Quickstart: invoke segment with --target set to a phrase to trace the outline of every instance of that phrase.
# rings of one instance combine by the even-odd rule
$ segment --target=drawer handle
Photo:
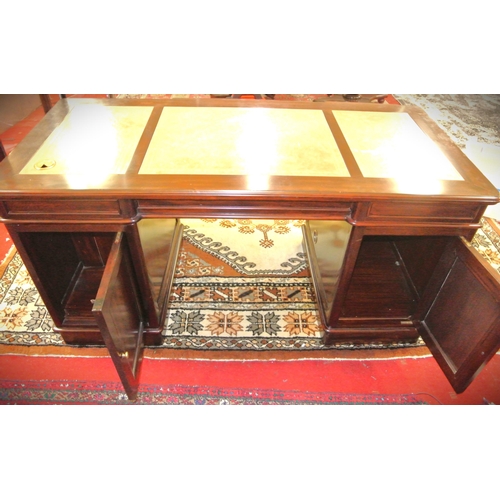
[[[314,230],[312,235],[313,237],[313,241],[316,245],[318,241],[318,234],[317,230]]]

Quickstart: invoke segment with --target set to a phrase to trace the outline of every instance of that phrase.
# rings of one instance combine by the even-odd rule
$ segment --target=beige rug
[[[208,220],[184,220],[187,226],[182,245],[170,301],[170,308],[164,332],[164,344],[150,351],[153,356],[176,356],[176,352],[189,352],[190,357],[200,356],[204,352],[231,353],[231,357],[245,356],[249,353],[287,353],[292,356],[300,352],[301,356],[334,356],[340,353],[380,350],[393,351],[422,348],[424,343],[383,345],[375,344],[360,345],[342,344],[326,347],[321,344],[322,333],[317,314],[315,297],[302,245],[301,221],[264,221]],[[0,348],[1,353],[17,347],[50,347],[67,350],[62,338],[52,330],[52,321],[18,254],[13,250],[0,267]],[[482,228],[473,240],[473,245],[496,271],[500,273],[500,237],[491,221],[484,219]]]

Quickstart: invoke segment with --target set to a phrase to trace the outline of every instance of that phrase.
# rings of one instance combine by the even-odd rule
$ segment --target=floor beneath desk
[[[252,362],[230,361],[205,361],[185,359],[160,359],[149,356],[155,354],[150,350],[146,350],[142,368],[138,404],[271,404],[284,405],[321,404],[385,404],[472,405],[500,404],[500,354],[496,356],[474,382],[472,388],[460,395],[455,394],[433,358],[374,360],[348,360],[256,361]],[[0,404],[126,404],[127,400],[112,361],[108,356],[96,357],[55,357],[14,355],[0,355]]]

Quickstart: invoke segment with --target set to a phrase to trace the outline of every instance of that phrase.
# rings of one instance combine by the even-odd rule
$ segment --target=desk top
[[[212,196],[246,194],[289,197],[312,196],[360,199],[411,196],[480,200],[488,204],[497,202],[498,192],[439,127],[420,108],[379,104],[192,99],[164,100],[120,99],[66,99],[60,101],[2,163],[0,170],[0,196],[82,196],[106,193],[125,198],[158,198],[185,193]]]

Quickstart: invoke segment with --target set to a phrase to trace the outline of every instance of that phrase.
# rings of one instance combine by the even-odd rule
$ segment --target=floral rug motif
[[[307,266],[307,259],[303,244],[302,227],[306,221],[300,220],[265,220],[233,219],[197,219],[193,221],[189,219],[181,219],[184,227],[184,236],[190,243],[206,253],[214,256],[230,265],[243,275],[287,276],[304,270]],[[224,243],[230,241],[230,246]]]
[[[268,233],[274,231],[278,234],[288,234],[290,231],[290,223],[296,227],[301,227],[306,222],[302,220],[295,221],[283,220],[263,221],[259,220],[257,221],[246,219],[202,219],[203,222],[210,223],[215,223],[224,228],[238,228],[238,232],[242,234],[252,234],[259,230],[263,235],[263,238],[259,240],[259,245],[264,248],[270,248],[274,246],[274,241],[270,239]]]
[[[171,302],[171,309],[164,332],[164,346],[168,347],[204,349],[288,349],[299,348],[317,349],[321,347],[320,341],[322,334],[317,316],[315,299],[311,281],[309,277],[296,278],[208,277],[175,278]]]
[[[0,266],[0,344],[21,345],[66,345],[61,337],[53,331],[53,322],[18,253],[13,248],[4,261]]]
[[[472,246],[477,250],[493,269],[500,273],[500,234],[495,230],[493,225],[496,222],[490,222],[486,219],[483,219],[483,226],[476,234],[471,243]]]

